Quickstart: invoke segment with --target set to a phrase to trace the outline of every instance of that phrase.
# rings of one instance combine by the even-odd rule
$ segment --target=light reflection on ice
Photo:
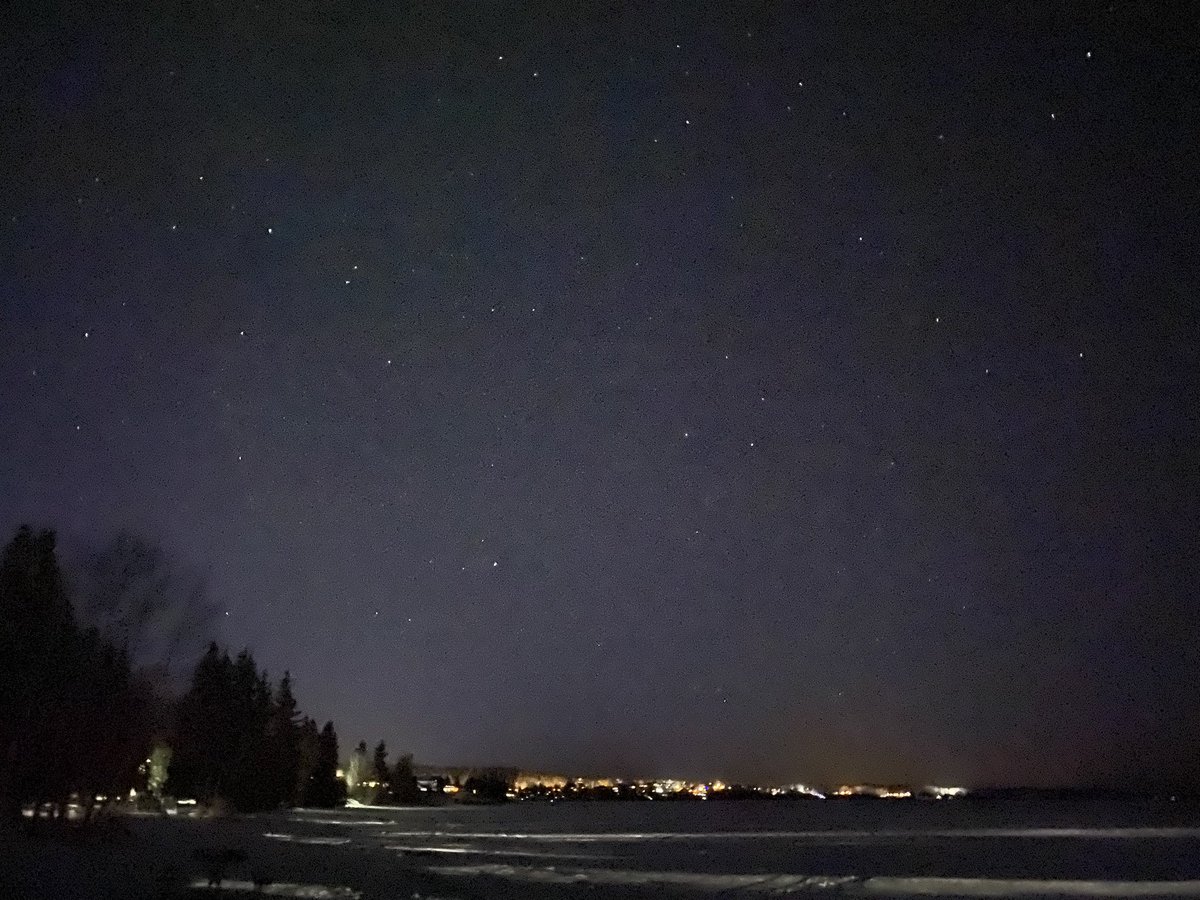
[[[844,896],[899,897],[921,896],[1010,898],[1015,897],[1200,897],[1200,881],[1111,881],[863,876],[817,876],[780,873],[744,874],[718,874],[600,869],[573,870],[556,868],[523,867],[501,864],[430,867],[430,871],[440,875],[463,877],[489,876],[542,884],[587,884],[613,886],[667,886],[714,892],[736,891],[773,893],[814,891],[823,892],[832,891]]]
[[[808,876],[770,873],[758,874],[717,874],[601,869],[576,870],[555,868],[518,867],[500,864],[430,867],[430,871],[440,875],[466,877],[489,876],[547,884],[588,884],[612,886],[669,886],[717,892],[740,891],[759,891],[771,893],[837,889],[857,884],[862,880],[852,876]]]
[[[543,858],[585,860],[595,862],[606,862],[623,857],[604,857],[588,854],[578,854],[520,850],[488,849],[466,846],[419,846],[392,844],[385,845],[383,849],[412,854],[446,854],[530,858]]]
[[[736,840],[758,840],[762,839],[832,841],[902,841],[974,838],[983,839],[1007,839],[1012,838],[1114,840],[1200,838],[1200,828],[1170,827],[1159,828],[1144,827],[1140,828],[1050,828],[911,830],[862,830],[838,829],[798,831],[577,833],[468,832],[418,831],[390,831],[381,833],[387,837],[404,837],[515,840],[580,843],[599,842],[669,841],[729,839]]]
[[[360,892],[347,887],[312,884],[275,883],[258,886],[249,881],[241,881],[230,879],[223,880],[217,885],[210,885],[208,881],[203,879],[196,879],[188,886],[193,890],[207,890],[236,891],[240,893],[254,893],[270,896],[277,896],[326,900],[326,898],[338,898],[338,900],[356,900],[362,896]]]
[[[1200,881],[1116,881],[909,877],[874,876],[863,881],[864,892],[872,895],[895,896],[957,896],[1004,898],[1057,896],[1062,897],[1200,897]]]
[[[309,824],[348,826],[381,826],[396,825],[395,820],[370,820],[304,817],[300,816],[291,816],[288,821]]]
[[[343,845],[349,843],[350,838],[302,837],[285,833],[278,833],[266,832],[263,836],[269,838],[282,841],[314,845]]]

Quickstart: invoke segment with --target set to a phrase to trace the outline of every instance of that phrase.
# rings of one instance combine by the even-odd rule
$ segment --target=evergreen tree
[[[237,725],[235,751],[227,781],[226,797],[237,810],[254,811],[268,809],[274,806],[271,787],[272,777],[268,728],[272,712],[272,691],[265,673],[259,673],[251,652],[243,649],[233,664],[233,700]]]
[[[5,815],[16,816],[24,803],[49,804],[61,811],[73,792],[87,799],[89,815],[95,793],[125,793],[132,785],[149,743],[147,704],[143,687],[133,676],[125,653],[102,639],[94,630],[82,631],[76,624],[56,554],[56,540],[52,530],[38,533],[23,525],[5,548],[0,563],[0,804]]]
[[[126,579],[120,565],[104,570],[115,577],[97,610],[114,612],[116,626],[80,628],[57,559],[54,533],[21,527],[0,555],[0,814],[16,818],[27,804],[64,811],[69,797],[81,797],[90,816],[95,796],[124,797],[135,784],[154,793],[211,803],[219,798],[246,812],[302,802],[332,807],[346,798],[339,775],[337,739],[331,722],[320,733],[312,720],[300,716],[287,672],[275,688],[247,649],[231,660],[229,653],[212,643],[196,665],[188,690],[176,705],[169,743],[157,747],[149,768],[144,764],[150,750],[155,699],[145,678],[133,670],[129,653],[133,631],[159,594],[156,556]],[[365,743],[359,747],[360,770],[370,780]],[[380,744],[376,769],[386,774],[386,748]],[[134,592],[126,583],[144,585]]]
[[[212,642],[196,667],[189,690],[179,703],[173,743],[173,756],[166,787],[169,794],[178,798],[192,798],[202,802],[210,802],[221,792],[227,762],[232,751],[234,724],[231,707],[230,674],[231,662],[227,654]]]
[[[271,784],[271,806],[289,805],[295,802],[301,784],[300,761],[300,719],[291,687],[290,673],[285,672],[276,690],[270,720],[268,724],[269,766],[268,778]]]
[[[376,792],[377,798],[387,798],[390,794],[390,772],[386,761],[387,751],[385,742],[381,740],[374,749],[372,779],[378,786]]]
[[[175,755],[168,779],[168,791],[175,797],[191,797],[208,804],[221,797],[241,811],[270,809],[289,798],[279,784],[292,773],[282,776],[274,768],[272,757],[275,747],[271,730],[274,708],[271,688],[265,674],[258,671],[251,654],[244,649],[234,661],[213,643],[198,664],[189,691],[179,704],[174,746]]]
[[[55,745],[58,713],[66,696],[65,683],[70,665],[62,650],[73,643],[74,629],[63,581],[55,556],[55,535],[47,531],[36,534],[27,526],[22,526],[6,547],[0,565],[0,699],[0,735],[3,766],[0,783],[10,815],[19,810],[21,803],[44,798],[53,787],[45,757],[46,751]]]
[[[294,804],[329,805],[337,801],[337,746],[331,723],[328,734],[319,734],[313,721],[300,715],[288,672],[274,688],[265,672],[259,672],[251,653],[244,649],[234,661],[214,643],[197,665],[190,689],[179,704],[167,790],[174,797],[192,797],[206,804],[222,799],[241,811],[267,810]],[[332,769],[327,763],[332,752]]]
[[[316,805],[313,798],[314,782],[318,767],[321,748],[321,735],[314,721],[307,716],[302,719],[297,731],[297,787],[294,801],[297,805],[306,806]]]
[[[393,799],[401,803],[413,803],[420,799],[420,792],[414,775],[412,754],[405,753],[401,755],[397,761],[391,776],[391,791]]]
[[[316,765],[309,784],[308,804],[315,807],[334,807],[344,802],[346,795],[344,782],[337,776],[338,766],[338,743],[336,733],[332,722],[327,722],[319,736],[318,751]]]

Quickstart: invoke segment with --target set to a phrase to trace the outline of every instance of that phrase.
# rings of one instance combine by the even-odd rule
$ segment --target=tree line
[[[0,815],[13,819],[29,808],[62,816],[72,805],[90,819],[100,798],[127,798],[132,790],[153,798],[172,796],[249,812],[295,805],[332,806],[345,801],[347,781],[339,777],[338,738],[332,721],[322,727],[299,710],[288,672],[274,684],[247,650],[234,657],[212,642],[202,654],[184,691],[172,671],[211,609],[198,582],[183,584],[158,547],[124,534],[89,558],[73,578],[66,577],[53,532],[21,526],[5,547],[0,562]],[[351,757],[350,784],[357,799],[413,801],[418,796],[410,755],[389,767],[383,742],[368,761],[364,742]]]
[[[413,803],[421,798],[413,767],[413,758],[411,754],[401,754],[393,767],[387,763],[388,752],[385,741],[380,741],[369,756],[366,741],[361,741],[350,756],[345,778],[349,798],[364,803]]]
[[[338,778],[338,744],[332,721],[319,730],[313,719],[300,715],[287,672],[275,686],[264,672],[259,671],[251,653],[243,650],[234,660],[213,642],[198,663],[189,689],[177,704],[174,729],[169,738],[170,755],[163,791],[169,796],[191,798],[206,804],[225,802],[240,811],[256,811],[296,805],[331,807],[345,799],[344,783]]]
[[[135,676],[124,648],[107,641],[95,627],[82,627],[76,620],[56,554],[55,533],[21,527],[7,545],[0,562],[0,805],[6,817],[19,816],[25,804],[62,806],[72,794],[82,798],[89,817],[97,797],[128,792],[146,755],[152,719],[152,699],[146,684]]]

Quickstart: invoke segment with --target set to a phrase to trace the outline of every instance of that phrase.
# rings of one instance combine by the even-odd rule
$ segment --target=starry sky
[[[1195,29],[1129,3],[936,4],[782,3],[750,4],[178,2],[91,5],[48,2],[10,7],[0,31],[0,525],[51,524],[76,548],[132,528],[205,575],[224,643],[249,647],[273,675],[290,668],[304,710],[336,721],[344,744],[382,739],[429,762],[504,763],[554,771],[775,780],[1078,784],[1128,777],[1197,779],[1200,565],[1199,303],[1200,61]]]

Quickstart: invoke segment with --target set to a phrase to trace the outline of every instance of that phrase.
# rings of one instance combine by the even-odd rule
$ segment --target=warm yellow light
[[[450,784],[444,785],[443,792],[449,794],[453,794],[459,792],[460,788],[456,785]]]

